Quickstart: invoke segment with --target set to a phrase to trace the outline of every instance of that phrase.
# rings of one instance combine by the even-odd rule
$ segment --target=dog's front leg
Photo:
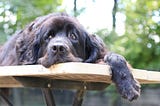
[[[131,101],[138,98],[140,94],[140,86],[138,82],[134,78],[130,70],[124,57],[118,54],[114,53],[108,53],[104,58],[105,63],[106,63],[110,66],[112,73],[112,80],[115,84],[117,88],[117,89],[121,95],[122,97],[126,98],[130,101]]]

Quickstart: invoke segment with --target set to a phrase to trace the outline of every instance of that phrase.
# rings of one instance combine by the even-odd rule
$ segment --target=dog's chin
[[[38,60],[38,64],[42,64],[44,67],[48,68],[53,65],[55,64],[69,62],[81,62],[84,60],[78,57],[76,57],[72,55],[73,56],[70,55],[68,56],[60,56],[62,57],[58,56],[52,56],[54,57],[45,56],[41,58]]]

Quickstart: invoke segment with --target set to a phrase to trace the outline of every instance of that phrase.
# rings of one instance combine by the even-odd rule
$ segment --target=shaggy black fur
[[[66,14],[62,13],[53,13],[48,15],[40,17],[36,19],[27,26],[21,31],[15,34],[0,50],[0,66],[7,65],[13,65],[36,64],[41,64],[46,67],[49,67],[54,64],[66,62],[77,62],[98,63],[104,63],[110,65],[112,72],[112,80],[116,85],[118,90],[122,97],[126,98],[131,101],[137,98],[140,94],[140,86],[138,82],[134,79],[132,75],[125,59],[121,55],[114,53],[110,53],[107,51],[103,42],[99,37],[95,35],[89,34],[77,20],[77,19]]]

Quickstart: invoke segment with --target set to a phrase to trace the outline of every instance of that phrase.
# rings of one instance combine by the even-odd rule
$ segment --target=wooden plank
[[[18,81],[13,78],[13,77],[8,76],[6,77],[0,77],[0,87],[3,87],[1,88],[6,87],[10,87],[8,88],[13,87],[23,87],[23,85]]]
[[[83,89],[85,86],[86,90],[102,90],[106,88],[109,84],[100,82],[91,82],[75,81],[71,80],[55,79],[42,78],[36,77],[16,77],[15,79],[21,82],[21,85],[22,83],[24,87],[35,87],[48,88],[63,89]]]
[[[132,72],[135,78],[142,84],[155,84],[158,83],[156,84],[160,83],[160,72],[155,71],[151,71],[139,69],[133,69]]]
[[[75,63],[70,62],[72,63],[65,63],[54,65],[49,68],[46,68],[40,65],[34,65],[14,66],[1,66],[0,69],[0,87],[24,87],[22,86],[32,87],[32,85],[39,87],[43,85],[37,86],[38,83],[34,85],[34,84],[29,85],[29,83],[25,84],[25,79],[27,83],[27,79],[28,80],[26,77],[34,78],[39,79],[40,83],[42,81],[41,77],[42,78],[53,80],[59,80],[68,81],[68,83],[74,81],[78,82],[100,83],[102,84],[100,85],[112,83],[111,80],[111,76],[110,69],[108,65],[93,64],[87,63]],[[132,72],[134,76],[141,84],[156,83],[160,83],[160,72],[149,71],[145,70],[133,69]],[[17,81],[11,76],[15,76],[20,78],[22,78]],[[23,81],[20,80],[24,79],[23,80]]]

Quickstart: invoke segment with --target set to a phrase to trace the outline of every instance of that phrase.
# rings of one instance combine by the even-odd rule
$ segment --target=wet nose
[[[53,44],[52,49],[53,53],[59,53],[57,54],[65,53],[67,49],[67,47],[65,45],[61,44]]]

